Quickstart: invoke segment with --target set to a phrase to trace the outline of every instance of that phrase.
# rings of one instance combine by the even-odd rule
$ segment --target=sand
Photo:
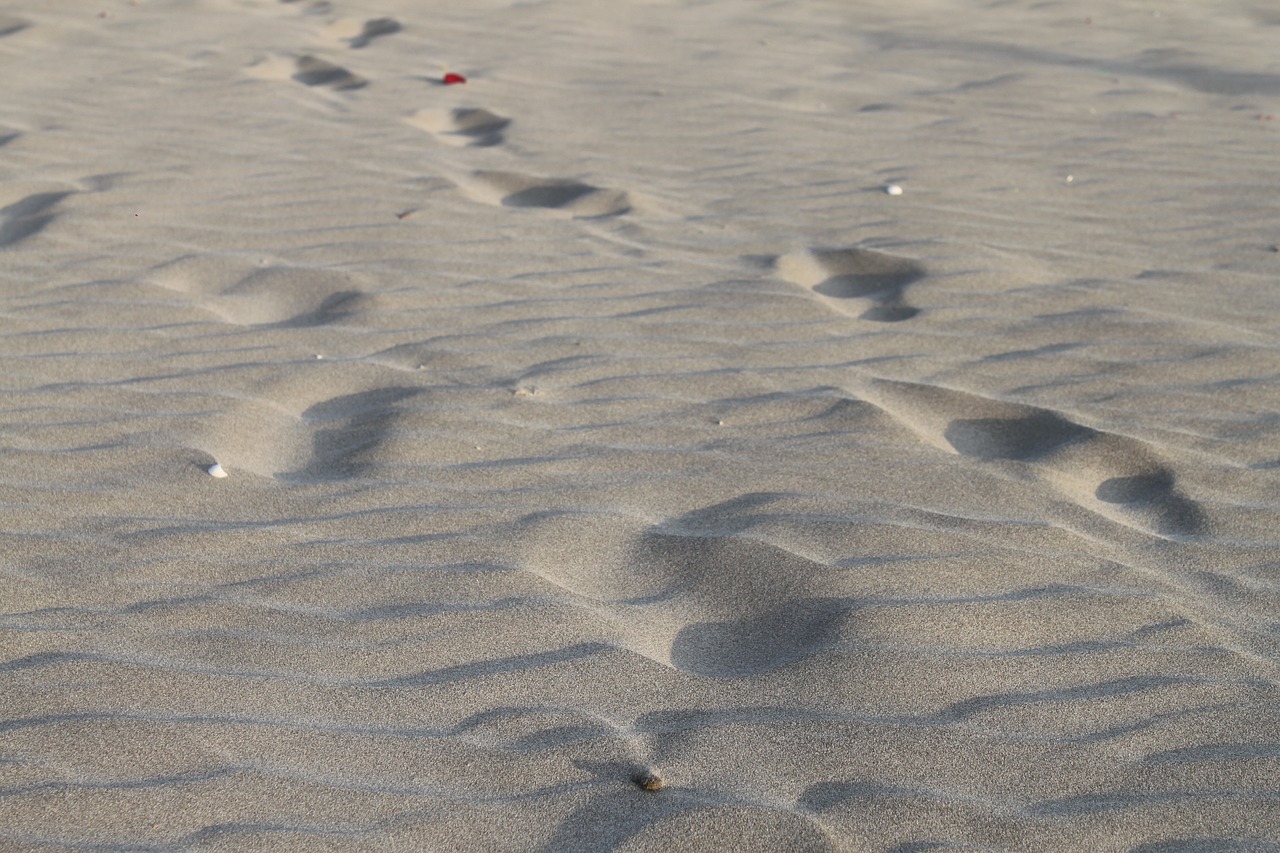
[[[979,3],[968,0],[660,0],[448,3],[417,0],[5,0],[0,18],[0,848],[7,850],[503,850],[1280,851],[1279,288],[1280,13],[1258,0]]]

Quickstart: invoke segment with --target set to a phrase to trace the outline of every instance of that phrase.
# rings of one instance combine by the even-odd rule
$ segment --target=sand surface
[[[3,0],[0,13],[0,842],[3,851],[390,850],[1280,851],[1280,284],[1280,11],[1264,0],[1068,2],[945,0],[466,0]]]

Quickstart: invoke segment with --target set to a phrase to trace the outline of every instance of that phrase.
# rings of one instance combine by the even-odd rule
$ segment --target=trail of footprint
[[[571,179],[542,178],[513,172],[491,171],[477,171],[459,184],[460,189],[476,200],[507,207],[526,208],[538,208],[562,212],[577,218],[603,217],[623,214],[631,210],[631,202],[627,192],[602,188]]]
[[[458,146],[485,147],[497,145],[504,141],[505,130],[510,123],[510,119],[481,108],[459,108],[450,110],[422,109],[408,119],[409,123],[432,134],[443,143]]]
[[[883,322],[898,322],[915,316],[920,310],[904,302],[903,290],[926,274],[923,266],[916,261],[871,249],[851,248],[847,249],[813,249],[777,257],[773,266],[780,277],[795,284],[811,289],[837,310],[847,313],[847,300],[866,300],[872,305],[857,315],[862,319]]]
[[[195,255],[177,259],[154,268],[147,277],[151,282],[167,289],[194,296],[197,304],[228,322],[239,325],[303,328],[337,323],[368,308],[371,300],[364,290],[364,281],[349,273],[326,269],[282,266],[260,267],[246,260],[210,255]]]
[[[46,192],[31,194],[0,209],[0,247],[10,246],[39,233],[51,223],[58,215],[52,209],[61,201],[73,193],[65,192]]]
[[[1117,522],[1163,536],[1193,535],[1203,531],[1206,521],[1198,505],[1180,492],[1174,473],[1160,462],[1155,453],[1138,440],[1085,427],[1051,410],[1000,401],[935,386],[876,380],[862,395],[934,445],[982,461],[1009,460],[1034,466],[1077,503]]]

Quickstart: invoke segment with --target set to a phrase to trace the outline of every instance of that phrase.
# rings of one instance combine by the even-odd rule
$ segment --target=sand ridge
[[[12,4],[0,17],[7,100],[0,114],[0,334],[5,353],[0,528],[0,848],[20,850],[1267,850],[1279,836],[1274,445],[1276,348],[1273,15],[1246,1],[1160,11],[1135,0],[1086,13],[1060,4],[667,2],[426,4],[395,0],[74,0]]]

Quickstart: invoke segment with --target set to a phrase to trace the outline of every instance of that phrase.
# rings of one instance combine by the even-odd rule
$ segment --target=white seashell
[[[890,184],[885,187],[885,191],[888,195],[895,196],[903,194],[903,189],[901,186],[894,184]]]
[[[224,478],[228,476],[227,472],[223,468],[219,463],[216,462],[207,468],[207,473],[211,476],[217,478]]]

